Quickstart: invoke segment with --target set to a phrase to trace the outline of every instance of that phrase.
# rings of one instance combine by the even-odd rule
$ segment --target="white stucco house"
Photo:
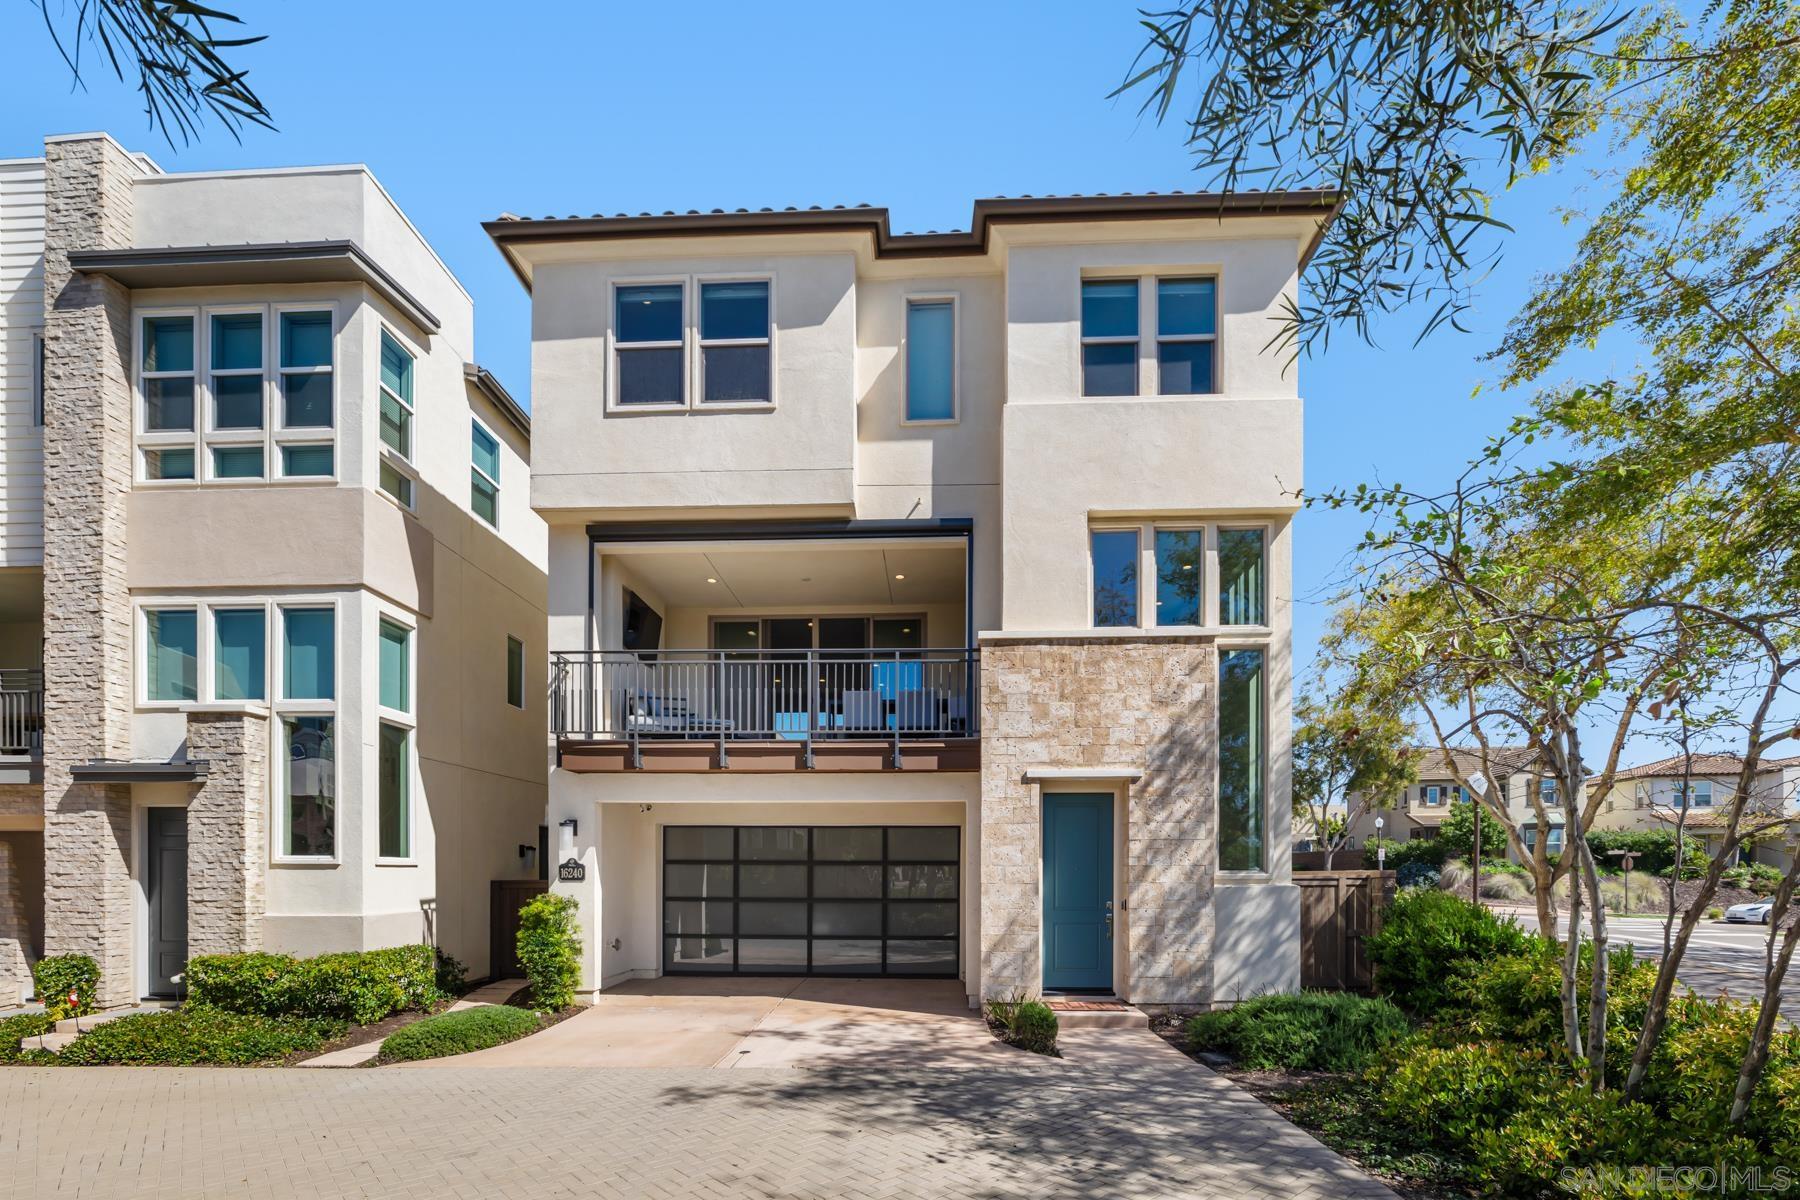
[[[1019,992],[1109,993],[1139,1006],[1201,1005],[1298,985],[1298,898],[1289,865],[1290,525],[1301,480],[1302,403],[1295,370],[1269,341],[1336,199],[1305,193],[978,200],[968,231],[895,234],[882,208],[496,219],[485,227],[532,297],[533,507],[549,526],[552,887],[581,901],[585,992],[660,974],[823,974],[960,978],[970,1000]]]

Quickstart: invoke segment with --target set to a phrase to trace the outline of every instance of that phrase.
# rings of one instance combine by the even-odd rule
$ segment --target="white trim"
[[[1124,399],[1144,394],[1144,356],[1143,351],[1145,295],[1142,276],[1102,272],[1091,275],[1083,274],[1077,279],[1076,312],[1077,341],[1075,369],[1076,393],[1082,399]],[[1132,282],[1135,288],[1138,311],[1135,334],[1131,335],[1086,335],[1083,326],[1083,289],[1089,284]],[[1090,394],[1085,391],[1085,348],[1090,345],[1131,345],[1137,348],[1134,357],[1134,385],[1132,391],[1124,394]]]
[[[370,858],[376,866],[417,866],[417,799],[421,782],[417,741],[417,714],[418,632],[416,620],[402,610],[378,601],[375,608],[375,683],[372,706],[374,725],[373,762],[376,778],[373,828],[374,844]],[[381,735],[383,725],[404,730],[406,735],[406,853],[397,857],[381,854],[381,810],[380,781]],[[382,628],[383,624],[406,631],[406,710],[394,709],[382,703],[381,670]]]
[[[693,387],[689,393],[689,406],[696,411],[759,411],[773,409],[776,404],[776,382],[778,374],[774,333],[775,329],[776,289],[774,275],[763,273],[703,273],[692,276],[694,301],[691,330],[692,342]],[[704,287],[716,283],[760,283],[765,286],[766,332],[762,338],[707,340],[703,338]],[[768,350],[768,396],[761,400],[707,402],[704,398],[705,382],[705,350],[710,347],[728,348],[766,346]]]
[[[605,332],[606,370],[604,405],[605,414],[666,413],[685,412],[691,409],[692,394],[688,332],[698,318],[689,305],[690,278],[685,275],[619,277],[612,279],[608,287]],[[680,319],[682,335],[679,341],[667,341],[622,343],[619,337],[619,292],[625,288],[675,285],[681,290]],[[676,403],[632,404],[619,402],[620,372],[619,364],[622,346],[631,350],[677,350],[681,352],[681,401]]]
[[[317,598],[298,594],[272,599],[274,635],[270,639],[276,666],[270,677],[273,745],[270,760],[272,764],[286,763],[285,722],[287,718],[328,717],[333,721],[333,743],[342,743],[344,731],[339,705],[344,663],[342,605],[336,596]],[[286,611],[291,609],[304,610],[328,609],[332,612],[333,692],[331,700],[286,698]],[[343,809],[343,760],[334,747],[332,763],[332,796],[336,806],[333,819],[331,855],[296,855],[283,852],[284,832],[289,822],[286,772],[279,767],[270,771],[271,800],[270,857],[271,865],[338,866],[344,861],[343,832],[340,819]]]
[[[1089,619],[1093,633],[1105,636],[1191,635],[1225,632],[1269,637],[1272,629],[1267,620],[1271,603],[1269,584],[1270,551],[1274,535],[1273,523],[1266,521],[1243,521],[1180,517],[1132,519],[1092,517],[1088,527],[1086,577]],[[1199,589],[1199,625],[1165,625],[1156,623],[1157,591],[1160,580],[1156,560],[1156,535],[1160,532],[1199,532],[1202,536]],[[1221,619],[1219,538],[1221,533],[1254,529],[1262,534],[1262,623],[1249,625],[1225,625]],[[1134,532],[1137,537],[1137,594],[1135,604],[1137,625],[1101,626],[1096,623],[1093,535],[1108,532]],[[1142,621],[1147,614],[1152,623]]]
[[[1212,756],[1214,772],[1213,787],[1214,807],[1214,875],[1222,883],[1246,883],[1271,881],[1276,873],[1273,863],[1271,787],[1273,778],[1271,724],[1270,718],[1272,654],[1270,645],[1225,643],[1218,647],[1218,662],[1214,682],[1213,727],[1211,731],[1215,752]],[[1221,796],[1222,772],[1221,756],[1215,751],[1220,742],[1221,705],[1219,696],[1225,653],[1233,651],[1253,651],[1261,655],[1262,663],[1259,679],[1261,694],[1261,745],[1259,759],[1261,770],[1261,806],[1260,867],[1248,870],[1226,869],[1219,865],[1223,846],[1218,809]]]
[[[1079,767],[1075,768],[1040,768],[1028,769],[1021,774],[1021,782],[1027,784],[1053,783],[1062,784],[1084,781],[1093,781],[1097,783],[1134,783],[1142,779],[1144,773],[1141,769],[1132,767]]]
[[[490,521],[475,510],[474,503],[473,478],[471,478],[471,489],[469,505],[471,513],[494,529],[499,530],[501,485],[497,474],[492,475],[475,463],[473,431],[478,430],[494,444],[495,468],[499,469],[504,444],[491,428],[472,412],[470,416],[471,426],[470,465],[472,474],[477,474],[491,485],[494,495],[494,518]]]
[[[961,415],[961,396],[962,342],[960,293],[953,291],[923,291],[902,293],[902,323],[899,354],[901,427],[947,426],[959,424]],[[909,415],[910,337],[910,316],[914,305],[947,303],[951,305],[952,335],[951,391],[952,412],[949,418],[913,418]]]

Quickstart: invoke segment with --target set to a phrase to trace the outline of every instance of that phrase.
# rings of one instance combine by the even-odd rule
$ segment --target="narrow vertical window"
[[[1226,529],[1219,532],[1220,620],[1223,625],[1263,625],[1267,623],[1265,588],[1265,555],[1264,532],[1260,529]]]
[[[210,326],[210,373],[209,382],[212,404],[212,429],[219,431],[263,429],[264,408],[263,319],[260,312],[213,315]]]
[[[287,715],[282,719],[283,747],[283,798],[286,811],[281,830],[282,853],[295,857],[332,857],[335,852],[335,717],[327,715]]]
[[[683,286],[677,282],[668,284],[620,286],[615,292],[616,402],[619,406],[678,405],[685,403],[683,384]]]
[[[145,318],[142,327],[141,383],[144,403],[142,427],[145,432],[192,432],[194,428],[194,320],[189,316]]]
[[[335,698],[335,614],[331,608],[296,608],[282,608],[284,629],[283,680],[283,698],[289,700],[331,700]]]
[[[476,515],[491,525],[497,526],[499,481],[500,475],[500,449],[498,440],[477,422],[471,421],[471,506]]]
[[[1083,396],[1132,396],[1138,393],[1138,341],[1139,333],[1138,284],[1136,280],[1092,280],[1083,282],[1081,295],[1082,391]]]
[[[509,706],[522,709],[524,705],[524,646],[521,640],[510,636],[506,640],[506,701]]]
[[[145,648],[145,699],[151,701],[194,701],[197,696],[198,627],[196,610],[191,608],[144,610]]]
[[[230,609],[222,608],[213,610],[214,638],[214,700],[266,700],[265,675],[266,650],[265,639],[266,615],[263,607]]]
[[[335,473],[335,445],[331,442],[306,441],[293,435],[310,431],[330,431],[334,426],[333,314],[329,311],[282,312],[279,317],[279,334],[280,472],[284,477],[329,477]]]
[[[1159,380],[1157,389],[1161,395],[1204,394],[1215,392],[1216,308],[1216,282],[1213,278],[1158,279],[1157,351]]]
[[[1156,586],[1156,624],[1160,626],[1197,626],[1203,623],[1201,604],[1201,582],[1204,547],[1204,530],[1175,530],[1158,528],[1155,532]]]
[[[410,643],[412,631],[406,627],[384,619],[379,624],[379,702],[381,706],[402,713],[410,713]]]
[[[701,398],[704,403],[763,403],[772,399],[770,351],[769,283],[762,281],[706,283],[701,284],[700,334]]]
[[[411,857],[410,787],[411,777],[411,729],[384,720],[379,727],[378,766],[378,853],[381,858],[406,859]]]
[[[1254,649],[1224,651],[1221,655],[1218,705],[1219,811],[1219,865],[1224,871],[1260,871],[1264,869],[1265,816],[1264,787],[1265,726],[1264,705],[1264,651]]]
[[[414,357],[385,329],[381,336],[379,375],[380,402],[379,421],[379,437],[385,448],[379,469],[378,482],[380,488],[408,509],[414,505],[414,479],[402,464],[410,462],[413,451],[413,432],[414,398],[413,393]]]
[[[906,311],[906,417],[907,421],[952,421],[957,417],[955,379],[956,354],[955,303],[949,300],[908,301]]]
[[[1138,626],[1139,564],[1139,539],[1136,530],[1104,530],[1091,533],[1091,548],[1093,579],[1093,619],[1095,627]]]

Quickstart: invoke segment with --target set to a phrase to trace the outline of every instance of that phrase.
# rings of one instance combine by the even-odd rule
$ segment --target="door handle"
[[[1110,941],[1113,936],[1113,906],[1110,900],[1105,903],[1105,917],[1106,935]]]

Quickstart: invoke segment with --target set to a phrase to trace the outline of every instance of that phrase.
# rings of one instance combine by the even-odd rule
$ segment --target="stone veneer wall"
[[[1115,983],[1136,1005],[1204,1005],[1211,1001],[1214,907],[1217,653],[1209,638],[1156,638],[1150,640],[983,638],[981,651],[982,787],[981,876],[982,989],[987,998],[1040,989],[1042,803],[1039,786],[1022,781],[1031,769],[1126,768],[1143,772],[1127,793],[1123,931],[1127,942],[1126,977]]]
[[[134,1001],[131,803],[129,785],[76,784],[69,769],[94,757],[130,757],[133,683],[131,609],[126,577],[126,506],[132,478],[131,293],[110,280],[73,274],[68,259],[69,250],[133,244],[132,182],[145,169],[108,138],[97,137],[46,145],[44,614],[46,701],[44,756],[47,954],[85,953],[101,966],[100,1004],[111,1007]]]
[[[8,840],[0,837],[0,1008],[14,1005],[33,991],[30,965],[31,934],[19,867],[14,860],[14,845]]]
[[[188,946],[190,956],[262,949],[267,849],[268,717],[255,713],[195,713],[188,714],[188,756],[209,763],[208,774],[188,806]]]

